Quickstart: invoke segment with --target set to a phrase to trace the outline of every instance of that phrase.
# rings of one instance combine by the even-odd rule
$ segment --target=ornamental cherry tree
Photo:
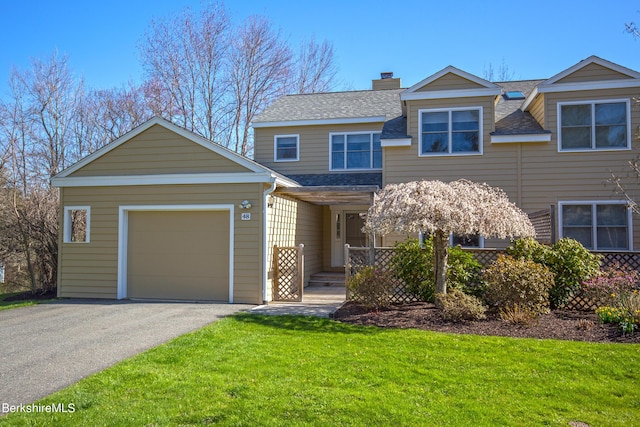
[[[449,238],[450,234],[467,235],[478,235],[498,238],[535,237],[535,231],[526,214],[510,201],[503,190],[488,185],[465,180],[459,180],[448,183],[440,181],[428,181],[424,180],[398,184],[389,184],[375,196],[373,205],[369,209],[364,230],[384,235],[391,233],[413,234],[423,232],[431,234],[433,238],[435,283],[436,293],[446,293],[446,280]]]

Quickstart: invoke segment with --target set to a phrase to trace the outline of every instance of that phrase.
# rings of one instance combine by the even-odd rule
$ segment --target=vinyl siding
[[[193,173],[208,173],[249,172],[246,168],[159,125],[155,125],[80,169],[72,174],[72,176],[130,175]]]
[[[418,89],[417,92],[435,91],[442,90],[476,89],[485,88],[485,87],[479,84],[452,73],[447,73],[441,77]]]
[[[556,83],[571,83],[584,82],[608,80],[629,79],[629,76],[626,75],[595,63],[591,63],[580,69],[557,81]]]
[[[330,145],[329,134],[336,132],[353,132],[357,131],[368,132],[378,132],[382,130],[383,123],[374,123],[347,125],[331,125],[309,126],[262,128],[254,129],[255,145],[254,149],[256,162],[283,174],[313,174],[342,173],[349,172],[344,170],[330,171]],[[300,136],[300,146],[299,161],[293,162],[274,162],[274,135],[290,135],[296,134]]]
[[[297,247],[300,243],[304,244],[305,272],[305,287],[311,275],[323,270],[324,248],[323,211],[322,207],[281,195],[274,194],[274,206],[267,209],[267,242],[268,284],[269,301],[271,297],[273,282],[273,245],[285,247]]]
[[[251,200],[253,207],[247,211],[253,214],[251,221],[240,221],[240,214],[248,210],[235,209],[234,214],[235,233],[234,238],[234,303],[262,303],[261,249],[262,245],[261,221],[263,184],[226,184],[222,185],[185,185],[63,188],[61,194],[61,206],[82,205],[91,206],[91,241],[87,243],[60,243],[59,256],[59,297],[117,298],[118,252],[118,225],[119,205],[130,205],[238,204],[243,199]],[[226,244],[226,242],[212,242],[212,244]]]
[[[545,94],[538,94],[534,100],[531,104],[528,110],[530,113],[544,129],[546,121],[545,118],[545,109],[544,104]]]

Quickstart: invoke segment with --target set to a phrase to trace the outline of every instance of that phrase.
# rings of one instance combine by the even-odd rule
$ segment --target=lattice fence
[[[304,257],[303,250],[304,246],[302,244],[298,247],[282,247],[274,246],[274,258],[273,297],[273,301],[302,301],[304,284]]]
[[[640,252],[595,252],[602,257],[601,264],[603,268],[610,268],[640,271]],[[346,248],[347,269],[347,279],[363,268],[370,265],[370,248],[350,248]],[[581,291],[577,291],[562,308],[572,310],[593,310],[604,303],[599,298],[585,294]],[[394,283],[394,293],[392,297],[392,303],[406,303],[420,300],[408,291],[406,284],[400,279],[395,278]],[[500,254],[504,254],[505,250],[493,249],[463,249],[466,251],[471,252],[482,266],[486,267],[494,261]],[[385,247],[375,248],[375,267],[381,269],[390,269],[395,248]]]
[[[553,222],[554,221],[552,208],[539,211],[527,214],[536,232],[536,238],[540,243],[547,244],[553,244],[555,239],[554,233]]]

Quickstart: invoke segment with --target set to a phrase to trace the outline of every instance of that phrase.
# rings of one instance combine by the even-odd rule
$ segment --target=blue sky
[[[372,0],[366,1],[326,0],[319,2],[268,0],[226,1],[226,5],[235,24],[253,14],[266,15],[294,46],[306,38],[328,39],[333,42],[342,85],[350,89],[367,89],[381,71],[393,71],[406,88],[451,64],[480,77],[491,63],[496,70],[504,61],[516,79],[547,78],[593,54],[640,72],[640,42],[624,32],[624,23],[632,20],[640,23],[640,2],[627,0],[547,1],[456,1]],[[109,88],[122,85],[128,81],[138,82],[143,78],[138,56],[138,45],[152,19],[177,13],[188,6],[197,12],[202,6],[203,2],[183,0],[36,1],[32,0],[2,0],[0,6],[0,95],[4,96],[10,67],[27,68],[31,58],[45,58],[56,50],[69,56],[72,70],[94,88]]]

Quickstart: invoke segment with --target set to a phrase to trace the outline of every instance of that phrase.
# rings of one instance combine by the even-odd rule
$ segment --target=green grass
[[[75,413],[13,414],[0,418],[0,424],[18,425],[141,426],[145,425],[322,426],[348,425],[367,426],[510,426],[567,426],[569,421],[582,421],[594,426],[640,426],[640,346],[633,344],[601,344],[561,341],[456,335],[414,330],[387,330],[343,324],[325,319],[302,317],[276,317],[241,314],[220,321],[123,362],[44,399],[38,404],[74,403]]]
[[[5,301],[6,298],[16,295],[21,292],[10,293],[0,294],[0,310],[2,310],[14,308],[34,305],[51,300],[37,300],[11,301]]]

